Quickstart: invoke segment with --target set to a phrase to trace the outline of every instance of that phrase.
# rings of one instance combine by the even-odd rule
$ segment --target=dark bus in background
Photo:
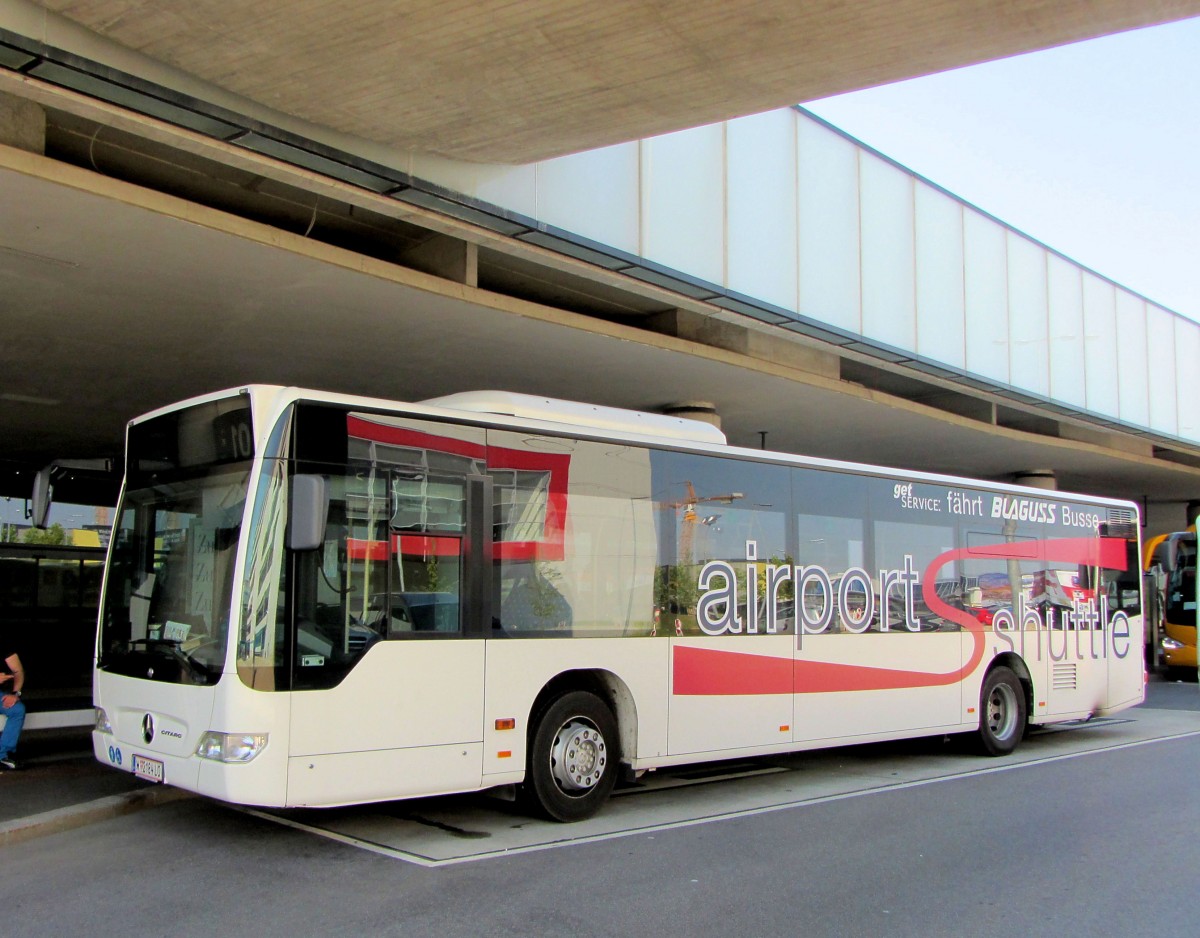
[[[24,696],[29,712],[26,727],[33,729],[88,725],[92,718],[92,668],[97,614],[106,548],[17,543],[0,543],[0,621],[6,638],[18,652],[28,676]]]

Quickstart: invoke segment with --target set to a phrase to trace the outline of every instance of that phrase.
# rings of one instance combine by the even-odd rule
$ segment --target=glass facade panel
[[[728,287],[790,310],[797,307],[796,131],[792,114],[783,110],[743,117],[727,123],[726,209],[728,234],[727,251]]]
[[[1116,308],[1116,287],[1110,282],[1088,272],[1082,272],[1084,335],[1084,365],[1086,384],[1086,405],[1091,411],[1115,417],[1120,416],[1119,383],[1118,369],[1120,365],[1119,336]]]
[[[1047,259],[1048,280],[1050,395],[1056,400],[1081,407],[1086,406],[1085,343],[1083,300],[1083,282],[1079,268],[1055,255],[1049,255]]]
[[[915,187],[915,205],[917,352],[923,356],[961,368],[966,367],[963,206],[953,198],[918,183]]]
[[[901,349],[915,351],[917,346],[914,193],[915,182],[909,174],[876,157],[860,153],[860,199],[862,326],[863,335]]]
[[[1016,387],[1043,395],[1050,394],[1047,280],[1047,250],[1010,230],[1007,234],[1007,277],[1009,344],[1009,381]]]
[[[1177,346],[1177,332],[1181,332],[1186,327],[1175,314],[1147,302],[1146,311],[1148,376],[1149,426],[1161,432],[1172,435],[1178,435],[1178,392],[1175,350]],[[1186,367],[1192,369],[1196,366],[1189,362]]]
[[[966,365],[967,371],[1007,384],[1010,380],[1010,346],[1007,259],[1005,230],[974,211],[965,211],[963,219],[964,249],[964,282]]]
[[[718,124],[698,127],[641,140],[642,244],[638,253],[668,267],[716,283],[723,281],[724,256],[725,168],[724,126]]]
[[[1119,395],[1119,416],[1121,420],[1143,427],[1150,425],[1149,393],[1150,383],[1146,304],[1141,298],[1117,289],[1115,302],[1116,316],[1116,333],[1120,338],[1117,344],[1117,367],[1108,380],[1115,379]]]
[[[1178,431],[1180,436],[1193,441],[1200,440],[1200,370],[1195,366],[1200,359],[1200,327],[1192,324],[1176,322],[1176,344],[1174,349],[1176,384],[1176,403],[1178,411]]]
[[[807,169],[799,175],[797,189],[799,269],[799,312],[816,320],[856,332],[862,332],[858,157],[854,144],[827,128],[806,120],[797,125],[798,162]]]

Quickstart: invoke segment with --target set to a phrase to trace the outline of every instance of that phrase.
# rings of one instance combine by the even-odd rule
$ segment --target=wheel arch
[[[1026,719],[1029,720],[1034,712],[1034,683],[1032,675],[1025,661],[1020,655],[1014,652],[1005,652],[994,657],[982,677],[982,681],[986,682],[988,675],[998,667],[1007,667],[1016,675],[1022,686],[1025,698],[1026,708]]]
[[[534,699],[527,723],[527,733],[531,741],[541,715],[554,700],[566,693],[577,690],[591,692],[600,698],[610,707],[617,722],[621,757],[622,761],[627,761],[637,750],[637,706],[633,695],[627,684],[617,675],[605,669],[576,669],[559,673],[545,684]]]

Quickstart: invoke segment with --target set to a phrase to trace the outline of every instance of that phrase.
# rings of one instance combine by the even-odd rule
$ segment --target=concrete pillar
[[[38,105],[25,99],[6,94],[0,92],[0,144],[14,147],[43,155],[45,151],[46,121],[45,111]]]
[[[1014,484],[1022,485],[1045,490],[1057,490],[1057,481],[1054,471],[1049,469],[1033,469],[1016,473],[1013,478]]]
[[[662,410],[665,415],[705,422],[719,429],[721,428],[721,419],[713,403],[705,401],[687,401],[666,406]]]
[[[473,287],[478,287],[478,245],[455,238],[435,234],[402,254],[399,261],[406,266]]]

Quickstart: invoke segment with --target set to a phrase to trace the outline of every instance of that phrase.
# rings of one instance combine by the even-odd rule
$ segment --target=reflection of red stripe
[[[1033,542],[1005,543],[947,551],[934,559],[924,573],[922,587],[925,602],[933,612],[964,627],[972,637],[972,649],[962,668],[946,673],[923,672],[783,658],[685,645],[673,647],[673,695],[753,695],[873,690],[943,686],[960,681],[977,668],[985,652],[984,625],[971,614],[948,605],[936,595],[936,574],[946,565],[958,559],[977,558],[1035,560],[1125,570],[1127,565],[1125,541],[1113,538],[1078,538]]]
[[[496,558],[507,561],[562,561],[565,557],[565,528],[568,506],[568,480],[571,454],[562,453],[530,452],[494,446],[488,448],[488,469],[507,469],[549,472],[549,484],[545,519],[541,538],[534,541],[497,541],[494,547]]]
[[[461,538],[417,535],[393,535],[391,544],[392,552],[409,558],[448,557],[455,557],[460,555]],[[368,540],[356,538],[346,538],[347,557],[351,560],[387,561],[390,556],[387,542],[382,540]]]
[[[415,535],[393,535],[393,545],[402,556],[409,558],[449,557],[458,557],[461,553],[461,538]]]
[[[347,415],[347,431],[349,436],[365,440],[406,447],[456,455],[481,461],[485,458],[486,449],[482,442],[478,443],[423,432],[412,429],[368,420],[352,415]],[[469,431],[483,440],[483,432]]]
[[[545,520],[540,539],[522,542],[496,542],[495,549],[496,558],[507,561],[562,561],[565,556],[565,528],[568,504],[568,480],[571,457],[570,453],[547,453],[512,449],[436,435],[409,428],[374,421],[353,415],[347,415],[347,432],[351,437],[414,449],[456,455],[486,463],[489,469],[508,469],[548,472],[549,482]],[[467,431],[483,439],[483,431]]]
[[[347,537],[346,544],[347,557],[352,560],[386,561],[388,557],[388,546],[386,542],[381,540],[367,540]]]
[[[985,650],[984,625],[970,613],[950,606],[936,594],[936,576],[943,566],[958,559],[974,558],[1032,560],[1100,567],[1115,570],[1125,570],[1127,565],[1126,541],[1115,538],[1065,538],[1008,543],[1003,542],[954,550],[941,554],[932,561],[923,576],[922,593],[927,606],[937,615],[962,625],[972,636],[972,648],[966,664],[955,672],[929,675],[925,686],[938,686],[960,680],[974,671],[981,661]]]

